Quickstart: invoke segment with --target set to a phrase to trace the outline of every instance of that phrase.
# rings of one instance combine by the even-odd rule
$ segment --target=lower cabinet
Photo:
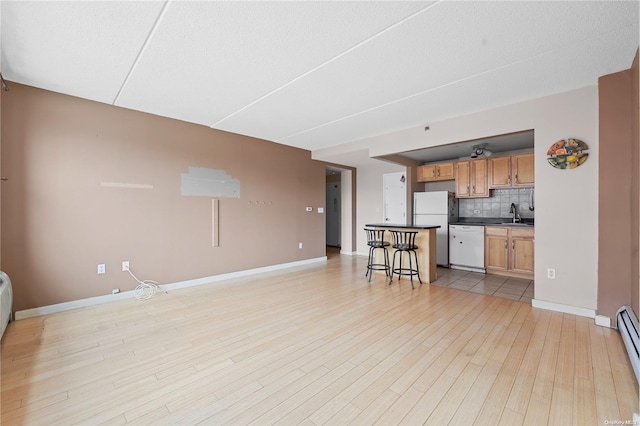
[[[485,226],[485,266],[488,273],[525,278],[533,278],[534,274],[534,228],[490,226]]]

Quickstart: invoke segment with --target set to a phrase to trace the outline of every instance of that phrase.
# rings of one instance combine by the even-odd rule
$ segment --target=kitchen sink
[[[498,224],[501,226],[506,226],[525,227],[531,227],[535,226],[533,224],[525,223],[519,223],[507,222],[506,222]]]

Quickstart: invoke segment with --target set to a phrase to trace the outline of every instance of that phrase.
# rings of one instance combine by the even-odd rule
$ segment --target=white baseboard
[[[354,253],[358,256],[368,257],[369,255],[369,253],[367,252],[356,252]]]
[[[264,273],[299,266],[303,266],[315,263],[327,261],[327,256],[316,258],[282,264],[274,265],[247,270],[228,273],[178,282],[161,286],[162,289],[167,290],[172,290],[195,286],[236,278]]]
[[[88,298],[39,307],[15,312],[15,320],[19,320],[37,316],[66,311],[74,309],[92,306],[131,298],[135,297],[135,290],[131,290],[118,293],[92,297]]]
[[[596,315],[595,318],[595,324],[599,326],[610,328],[611,328],[611,318],[606,316],[600,315]]]
[[[358,254],[357,252],[353,251],[348,251],[340,249],[340,254],[353,256]]]
[[[263,267],[200,278],[161,285],[160,288],[167,291],[200,285],[213,283],[235,278],[253,275],[295,267],[308,265],[327,261],[327,256],[321,257]],[[37,316],[66,311],[74,309],[86,307],[127,299],[135,298],[135,290],[131,290],[118,293],[99,296],[83,299],[39,307],[15,312],[15,320],[19,320]]]
[[[591,309],[583,308],[567,305],[533,299],[532,302],[532,307],[565,313],[591,318],[596,318],[595,310]]]

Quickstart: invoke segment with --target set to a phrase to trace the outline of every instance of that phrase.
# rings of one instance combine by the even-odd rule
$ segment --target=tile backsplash
[[[495,189],[491,191],[489,198],[464,198],[458,199],[459,203],[459,217],[511,218],[509,211],[512,202],[516,205],[518,215],[522,218],[534,218],[534,211],[529,210],[531,200],[535,195],[534,188],[508,188],[504,189]]]

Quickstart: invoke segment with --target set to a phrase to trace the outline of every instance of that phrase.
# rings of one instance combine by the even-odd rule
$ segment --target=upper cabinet
[[[534,153],[523,154],[501,157],[497,157],[489,159],[489,189],[529,186],[533,186],[535,181],[534,168]]]
[[[487,183],[487,158],[483,159],[463,161],[455,163],[456,189],[456,197],[462,198],[485,197],[489,197],[489,189]]]
[[[448,180],[454,180],[454,165],[451,161],[450,163],[445,163],[424,165],[417,168],[417,178],[418,182],[426,182]]]
[[[489,159],[489,188],[496,188],[511,187],[511,156],[505,157],[497,157]]]
[[[511,157],[512,171],[514,175],[514,186],[533,186],[535,182],[534,153],[530,153],[528,154],[514,155]]]

